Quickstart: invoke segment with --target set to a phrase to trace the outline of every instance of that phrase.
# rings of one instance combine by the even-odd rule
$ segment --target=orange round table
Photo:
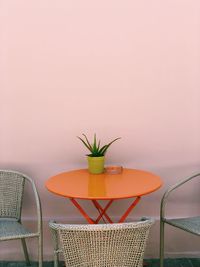
[[[133,201],[118,222],[123,222],[132,210],[138,203],[142,196],[153,192],[160,188],[162,184],[160,177],[151,173],[145,171],[133,169],[123,169],[122,173],[118,174],[109,174],[105,173],[101,174],[90,174],[87,169],[80,169],[67,172],[61,173],[48,179],[46,183],[46,186],[49,191],[53,193],[70,199],[70,200],[79,210],[89,223],[93,224],[99,222],[101,218],[106,219],[110,223],[114,223],[106,212],[114,200],[122,199],[133,198]],[[96,220],[92,219],[80,205],[77,200],[78,199],[91,200],[95,207],[100,213]],[[101,206],[98,200],[109,200],[105,207]]]

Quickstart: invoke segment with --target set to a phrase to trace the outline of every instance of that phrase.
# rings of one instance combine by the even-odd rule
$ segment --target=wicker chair
[[[58,267],[58,253],[62,252],[64,256],[64,260],[67,267],[125,267],[129,266],[134,267],[143,267],[143,260],[144,252],[150,228],[153,222],[150,218],[143,221],[130,223],[109,224],[89,225],[73,225],[50,223],[49,225],[53,234],[54,248],[54,267]],[[61,246],[61,250],[59,249],[58,240],[60,238]]]
[[[160,267],[164,267],[164,227],[165,223],[170,225],[188,232],[199,236],[200,234],[200,216],[194,217],[180,218],[176,218],[172,219],[166,218],[165,211],[165,207],[167,203],[167,200],[171,192],[178,188],[189,181],[196,177],[200,176],[200,173],[194,175],[179,182],[167,190],[164,195],[161,202],[160,215]]]
[[[21,241],[27,265],[30,265],[30,262],[25,239],[26,238],[38,237],[38,249],[39,267],[42,267],[42,219],[40,202],[38,194],[34,183],[32,179],[21,173],[13,171],[4,170],[0,170],[0,241],[4,241],[16,239],[21,239]],[[21,216],[22,202],[24,190],[25,183],[26,181],[30,183],[32,187],[33,193],[35,200],[37,211],[37,232],[31,232],[24,227],[21,222]]]

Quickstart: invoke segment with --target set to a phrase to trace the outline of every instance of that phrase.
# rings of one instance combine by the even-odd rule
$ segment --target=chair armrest
[[[37,227],[38,233],[42,233],[42,217],[41,204],[39,196],[34,182],[31,178],[25,175],[24,174],[25,179],[30,183],[34,194],[35,204],[36,204],[37,220]]]
[[[59,247],[59,237],[58,230],[59,232],[56,221],[51,221],[49,222],[49,226],[51,233],[53,243],[54,253],[55,254],[60,253],[62,251]]]
[[[161,201],[160,214],[160,218],[163,219],[165,218],[165,208],[167,201],[168,198],[171,192],[178,188],[189,181],[196,177],[200,176],[200,173],[196,174],[192,176],[186,178],[180,181],[174,185],[169,188],[164,194]]]

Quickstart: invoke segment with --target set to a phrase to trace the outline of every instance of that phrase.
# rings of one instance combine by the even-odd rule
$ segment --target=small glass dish
[[[106,167],[105,168],[105,173],[110,174],[118,174],[122,173],[123,169],[123,167],[121,166],[108,166]]]

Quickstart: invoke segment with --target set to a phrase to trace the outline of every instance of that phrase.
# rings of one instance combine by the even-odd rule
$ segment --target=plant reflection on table
[[[102,175],[91,175],[93,174],[89,175],[88,188],[88,195],[91,197],[95,197],[97,199],[99,197],[105,197],[107,195],[105,183],[105,177],[102,177]]]

